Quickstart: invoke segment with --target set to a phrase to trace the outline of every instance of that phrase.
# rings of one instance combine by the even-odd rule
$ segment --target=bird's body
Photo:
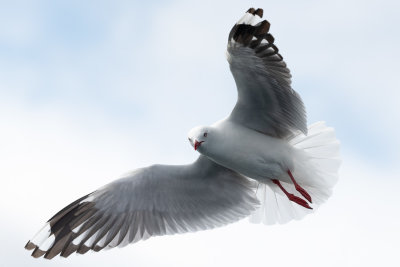
[[[279,177],[283,177],[287,176],[286,169],[293,169],[293,163],[294,149],[286,140],[266,135],[253,130],[226,119],[211,125],[207,138],[208,144],[203,144],[199,147],[198,151],[217,163],[225,167],[233,170],[246,176],[257,180],[261,182]]]
[[[67,257],[74,252],[83,254],[90,250],[97,251],[107,248],[119,247],[155,236],[209,229],[231,223],[249,216],[252,222],[269,224],[282,223],[302,218],[328,199],[337,180],[337,174],[340,163],[339,154],[339,143],[336,139],[333,129],[320,122],[307,127],[305,109],[301,98],[291,87],[291,75],[269,32],[270,23],[262,19],[263,10],[250,8],[246,13],[233,27],[228,37],[227,54],[230,69],[236,82],[238,97],[236,105],[228,117],[210,126],[196,127],[189,132],[189,142],[201,154],[195,162],[185,165],[154,165],[136,170],[75,201],[50,218],[43,228],[24,247],[33,251],[31,256],[50,259],[57,255]]]

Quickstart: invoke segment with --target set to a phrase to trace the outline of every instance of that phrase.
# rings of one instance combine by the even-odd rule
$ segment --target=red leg
[[[288,198],[290,200],[308,209],[312,209],[307,202],[299,197],[296,196],[286,191],[281,184],[278,179],[272,179],[272,182],[279,186],[280,188],[285,194]]]
[[[312,201],[311,197],[306,190],[301,187],[295,180],[290,170],[287,171],[287,172],[289,175],[293,183],[294,184],[297,191],[311,203],[312,203]]]

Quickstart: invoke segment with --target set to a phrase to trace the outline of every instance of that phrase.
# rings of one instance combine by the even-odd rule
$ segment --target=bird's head
[[[189,131],[188,136],[189,141],[194,148],[196,150],[203,149],[206,145],[208,138],[209,140],[210,129],[211,131],[210,127],[204,126],[198,126]]]

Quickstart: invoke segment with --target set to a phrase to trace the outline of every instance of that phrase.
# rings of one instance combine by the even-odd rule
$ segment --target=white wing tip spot
[[[246,13],[236,24],[245,24],[253,26],[257,25],[258,23],[262,21],[261,17],[257,14],[254,15],[250,13]]]
[[[47,251],[53,244],[55,240],[55,238],[54,234],[51,234],[51,228],[49,223],[46,223],[42,229],[29,241],[39,247],[39,249],[43,251]]]

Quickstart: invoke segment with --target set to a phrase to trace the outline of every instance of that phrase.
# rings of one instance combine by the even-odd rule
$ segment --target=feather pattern
[[[228,37],[227,56],[231,71],[236,82],[238,93],[238,100],[229,118],[231,120],[254,130],[276,137],[283,138],[288,136],[297,130],[307,133],[306,116],[304,105],[300,97],[291,87],[291,74],[278,50],[274,42],[274,37],[269,33],[270,23],[266,20],[261,20],[262,16],[262,9],[254,10],[252,7],[238,23],[234,25]]]
[[[155,165],[137,170],[129,175],[113,182],[88,195],[81,198],[72,203],[51,218],[38,235],[27,243],[26,248],[34,250],[32,256],[37,257],[43,256],[49,260],[59,254],[63,257],[67,257],[74,252],[82,254],[90,250],[97,251],[107,248],[122,246],[155,236],[204,230],[220,226],[236,221],[249,215],[258,206],[258,201],[254,194],[253,184],[246,178],[209,160],[202,155],[194,164],[177,166]]]

